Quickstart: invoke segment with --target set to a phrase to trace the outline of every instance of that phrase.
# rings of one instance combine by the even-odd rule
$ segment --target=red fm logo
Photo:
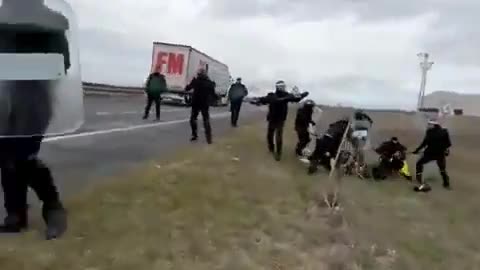
[[[153,66],[153,72],[158,72],[162,74],[177,75],[183,75],[184,71],[184,65],[185,57],[183,53],[163,52],[159,51],[156,55],[155,62]]]

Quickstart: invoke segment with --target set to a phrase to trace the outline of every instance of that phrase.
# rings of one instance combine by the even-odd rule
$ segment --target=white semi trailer
[[[181,105],[190,105],[190,93],[184,91],[186,86],[196,75],[200,68],[206,69],[209,77],[215,82],[216,86],[215,92],[219,98],[213,104],[217,106],[224,106],[228,104],[227,93],[232,81],[228,66],[204,53],[190,46],[160,42],[154,42],[153,46],[151,72],[157,71],[165,75],[169,92],[162,94],[163,102]]]

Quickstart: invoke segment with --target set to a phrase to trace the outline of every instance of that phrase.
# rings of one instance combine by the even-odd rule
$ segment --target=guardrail
[[[110,85],[100,84],[86,82],[82,83],[82,85],[85,95],[93,94],[114,95],[143,95],[144,91],[143,92],[143,88],[137,87],[130,87]]]

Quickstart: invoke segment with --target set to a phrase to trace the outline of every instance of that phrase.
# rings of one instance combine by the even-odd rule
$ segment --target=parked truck
[[[151,72],[159,72],[166,76],[168,91],[162,95],[163,102],[172,104],[185,105],[189,106],[191,101],[191,92],[185,92],[185,87],[196,75],[200,68],[204,68],[211,80],[215,82],[216,86],[215,90],[217,97],[213,105],[218,106],[226,106],[228,103],[227,92],[232,82],[232,78],[230,74],[228,66],[221,62],[190,46],[159,42],[154,42],[153,46]]]

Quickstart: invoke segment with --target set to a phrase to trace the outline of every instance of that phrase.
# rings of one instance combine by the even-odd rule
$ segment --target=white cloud
[[[152,41],[159,41],[189,44],[229,64],[233,76],[242,76],[248,84],[256,84],[262,88],[272,87],[276,79],[284,79],[291,85],[296,84],[312,93],[313,97],[327,102],[382,107],[390,106],[403,107],[414,106],[420,75],[416,53],[423,50],[429,50],[436,63],[429,75],[428,89],[475,91],[479,81],[475,75],[479,72],[480,56],[477,49],[480,41],[476,27],[461,28],[462,20],[470,23],[476,19],[470,9],[479,5],[468,0],[458,1],[455,6],[441,1],[433,7],[430,0],[408,1],[401,5],[374,0],[366,1],[375,4],[369,10],[364,3],[340,0],[336,5],[325,5],[325,1],[297,1],[294,6],[291,1],[283,0],[255,1],[201,0],[121,0],[109,1],[87,0],[71,0],[80,21],[81,52],[84,80],[133,85],[141,84],[149,71]],[[463,43],[454,40],[456,36],[468,41]],[[455,16],[449,16],[447,11],[454,8]]]

